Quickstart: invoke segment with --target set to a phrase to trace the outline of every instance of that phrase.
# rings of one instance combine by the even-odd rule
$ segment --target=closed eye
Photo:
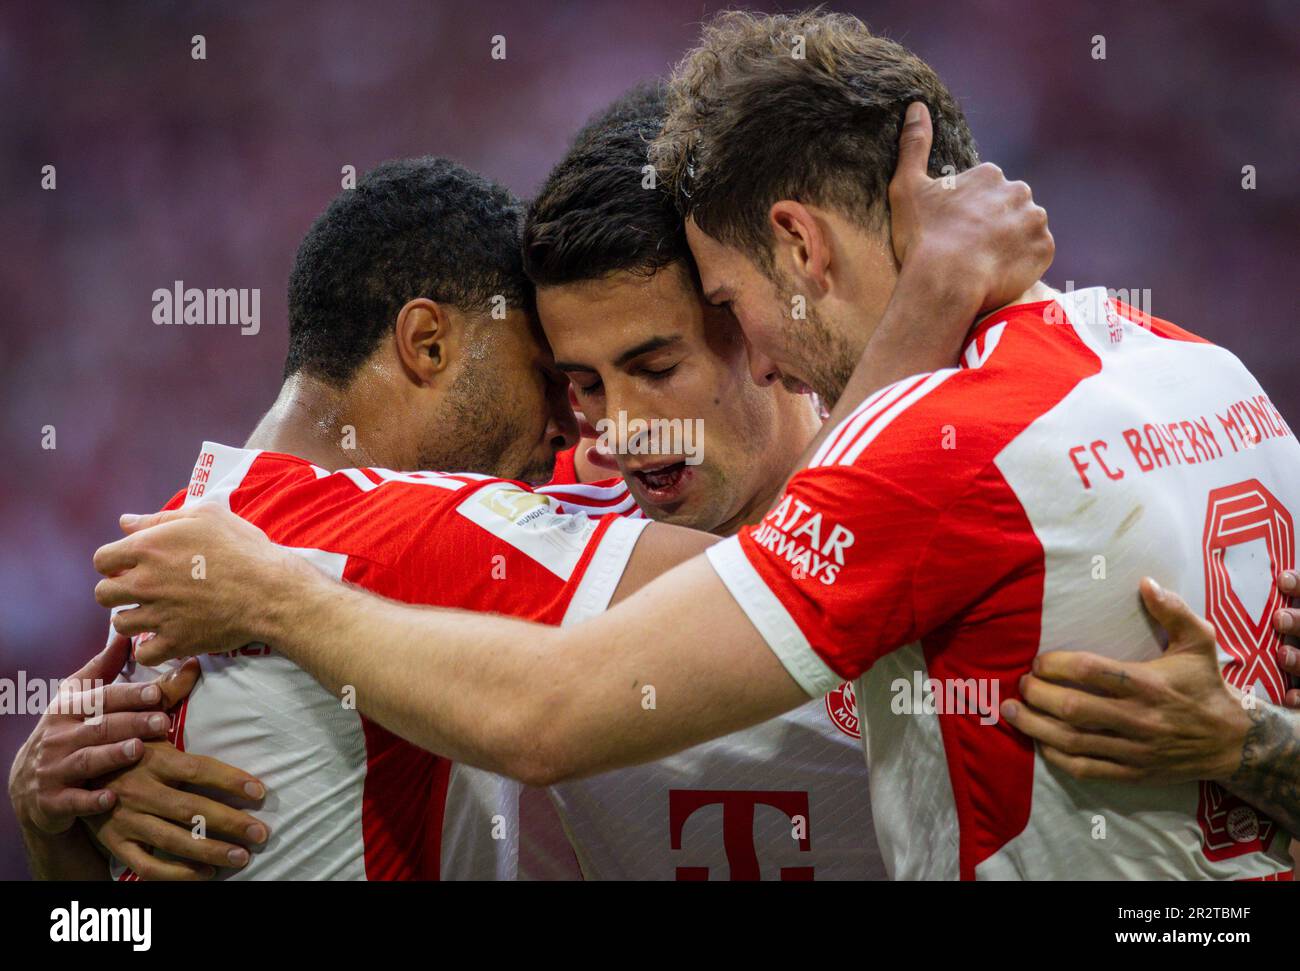
[[[676,369],[678,365],[674,364],[665,368],[656,370],[657,369],[645,368],[641,369],[641,374],[647,377],[651,380],[661,380],[672,374]]]

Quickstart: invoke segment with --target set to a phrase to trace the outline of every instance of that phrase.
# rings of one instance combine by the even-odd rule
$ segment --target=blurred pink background
[[[286,341],[284,286],[296,246],[312,219],[340,189],[342,165],[363,172],[388,157],[447,154],[527,195],[536,188],[581,121],[637,80],[662,75],[692,41],[714,3],[411,2],[317,3],[8,3],[0,11],[0,248],[0,447],[0,679],[65,677],[103,643],[107,619],[91,598],[93,548],[117,535],[116,513],[155,509],[184,482],[204,438],[239,445],[278,388]],[[962,102],[984,157],[1030,183],[1049,214],[1059,250],[1049,283],[1150,290],[1151,310],[1232,349],[1253,369],[1293,427],[1300,418],[1295,272],[1300,245],[1300,6],[1292,2],[1063,4],[1035,2],[833,3],[929,59]],[[261,288],[262,332],[244,337],[237,328],[157,327],[151,322],[152,292],[179,279],[194,287]],[[0,879],[27,873],[8,805],[0,809]],[[0,715],[0,765],[7,769],[35,718]],[[41,167],[57,166],[57,190],[41,190]],[[206,37],[206,61],[190,59],[194,34]],[[506,60],[490,59],[493,35],[506,38]],[[1258,189],[1241,188],[1244,165],[1256,166]],[[1098,33],[1106,38],[1106,60],[1090,56]],[[57,448],[41,448],[46,425],[56,428]]]

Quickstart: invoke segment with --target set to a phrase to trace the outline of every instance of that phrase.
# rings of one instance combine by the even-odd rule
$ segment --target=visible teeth
[[[680,463],[659,469],[643,471],[641,475],[647,486],[653,489],[663,488],[671,485],[677,478],[681,470]]]

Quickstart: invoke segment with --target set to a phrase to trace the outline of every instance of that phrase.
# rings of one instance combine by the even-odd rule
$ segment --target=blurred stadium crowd
[[[0,8],[0,180],[0,321],[0,447],[0,679],[66,676],[103,642],[107,620],[92,598],[91,551],[116,534],[117,513],[155,509],[183,483],[204,438],[239,445],[277,388],[285,346],[285,283],[296,244],[312,219],[339,190],[343,165],[362,172],[387,157],[447,154],[527,195],[537,186],[582,120],[637,80],[662,74],[694,40],[696,23],[718,5],[692,0],[622,3],[322,2],[213,5],[177,3],[13,3]],[[1300,246],[1300,6],[1288,0],[1252,3],[881,2],[834,2],[930,61],[961,100],[985,158],[1029,183],[1050,214],[1059,252],[1048,282],[1149,292],[1150,310],[1233,349],[1257,375],[1290,423],[1300,421],[1295,268]],[[178,281],[199,288],[261,288],[261,332],[243,337],[237,328],[155,327],[151,294]],[[8,805],[0,813],[0,879],[26,873]],[[34,719],[0,716],[0,763],[6,770]],[[41,168],[56,166],[56,189],[41,189]],[[206,60],[190,57],[195,34],[206,39]],[[496,35],[505,37],[505,60],[490,57]],[[1241,186],[1247,165],[1255,167],[1257,189]]]

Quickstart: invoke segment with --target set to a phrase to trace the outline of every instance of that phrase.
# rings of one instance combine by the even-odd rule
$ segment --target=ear
[[[782,200],[773,204],[769,211],[769,223],[775,235],[774,254],[778,263],[784,262],[793,272],[795,281],[806,281],[804,285],[821,292],[829,290],[831,253],[826,225],[813,210],[801,203],[791,200]]]
[[[452,315],[445,306],[427,298],[417,298],[404,305],[399,312],[395,325],[394,338],[396,351],[405,369],[419,384],[429,384],[448,367],[459,343],[460,321]]]

